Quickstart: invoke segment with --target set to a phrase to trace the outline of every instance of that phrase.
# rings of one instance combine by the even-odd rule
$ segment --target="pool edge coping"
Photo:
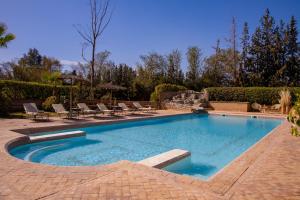
[[[275,128],[273,129],[257,142],[250,147],[245,151],[233,160],[227,165],[225,166],[218,172],[207,180],[199,179],[195,178],[195,177],[177,174],[175,174],[171,172],[167,172],[165,173],[170,173],[176,177],[186,177],[191,180],[202,183],[208,184],[211,182],[216,181],[216,180],[220,174],[228,173],[226,172],[228,171],[224,172],[225,167],[227,171],[229,167],[234,163],[231,162],[240,162],[235,160],[237,160],[242,157],[245,157],[245,154],[249,154],[250,151],[250,154],[253,150],[257,148],[258,144],[262,143],[264,141],[276,132],[278,128],[284,125],[286,120],[279,125]],[[29,162],[19,159],[15,157],[10,154],[8,149],[15,147],[16,146],[10,147],[13,143],[20,142],[26,140],[27,136],[17,132],[15,133],[20,134],[20,135],[10,139],[4,144],[4,148],[6,149],[6,153],[8,156],[21,161],[25,163],[29,163],[32,165],[36,165],[44,167],[52,166],[50,165],[41,164],[37,163]],[[136,119],[129,119],[117,121],[109,121],[109,123],[104,122],[102,123],[92,123],[84,124],[85,126],[83,127],[90,126],[92,125],[90,124],[110,124],[126,122],[131,121],[138,121],[148,119],[159,118],[163,118],[173,116],[184,115],[188,115],[191,113],[181,113],[179,114],[174,114],[163,116],[144,117]],[[55,167],[62,168],[72,168],[76,171],[76,168],[88,168],[92,166],[57,166]],[[246,114],[238,113],[237,116],[245,117],[249,117],[254,114],[252,113]],[[274,118],[264,114],[265,115],[260,115],[260,117],[265,118]],[[236,116],[236,114],[235,113],[231,114],[230,113],[226,113],[226,115],[231,116]],[[285,117],[281,116],[276,116],[275,118],[280,119],[285,119]],[[219,113],[212,113],[208,112],[208,114],[215,115],[222,115]],[[242,176],[243,172],[239,173],[238,177],[236,181]],[[270,144],[269,144],[262,149],[264,150],[268,149],[267,148]],[[139,164],[131,161],[126,161],[132,163],[137,164]],[[252,165],[254,163],[249,163],[248,167]],[[58,127],[65,127],[67,126],[61,125]],[[234,183],[229,187],[228,191],[231,187],[232,187]],[[113,162],[115,163],[110,163],[113,164],[119,163],[117,162]],[[255,157],[254,162],[258,159],[256,158]],[[221,193],[217,193],[219,194],[223,194],[222,191]],[[16,132],[13,130],[8,130],[11,131]],[[94,166],[97,167],[102,167],[100,166]],[[121,162],[124,160],[120,160],[122,161],[118,161]],[[211,191],[215,192],[214,190]],[[31,129],[33,128],[28,128]],[[38,129],[40,128],[35,128]],[[162,169],[157,169],[160,170]]]

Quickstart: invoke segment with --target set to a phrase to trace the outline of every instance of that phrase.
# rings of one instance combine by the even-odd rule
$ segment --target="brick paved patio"
[[[9,130],[51,126],[51,127],[76,125],[99,122],[111,120],[104,120],[88,118],[82,122],[78,121],[65,121],[58,119],[48,122],[35,123],[25,119],[0,119],[0,199],[100,199],[214,199],[300,199],[300,138],[292,137],[289,132],[289,125],[286,121],[258,143],[214,176],[208,181],[202,181],[191,177],[178,175],[127,161],[122,161],[104,166],[82,167],[63,167],[43,165],[28,162],[14,158],[7,153],[5,145],[10,141],[23,135]],[[180,114],[174,111],[159,111],[156,116],[175,114]],[[244,115],[249,115],[249,113],[234,113]],[[126,117],[125,120],[138,117]]]

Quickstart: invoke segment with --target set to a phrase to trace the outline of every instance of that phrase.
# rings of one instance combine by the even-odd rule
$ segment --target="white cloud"
[[[60,60],[60,63],[64,66],[73,66],[76,65],[74,66],[78,65],[79,61],[64,60]]]

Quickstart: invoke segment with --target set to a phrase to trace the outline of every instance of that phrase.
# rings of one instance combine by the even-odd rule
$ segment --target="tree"
[[[168,83],[177,84],[182,84],[183,80],[181,68],[181,55],[179,51],[177,50],[173,50],[167,57],[167,81]]]
[[[61,65],[60,61],[54,58],[46,57],[48,56],[44,56],[43,55],[41,64],[44,69],[48,72],[50,73],[54,72],[58,72],[61,71]]]
[[[120,96],[118,97],[125,97],[129,100],[135,97],[135,90],[133,86],[135,78],[136,78],[136,73],[132,68],[125,64],[121,64],[119,65],[114,67],[112,71],[112,82],[115,84],[123,86],[127,88],[127,90],[117,92],[117,94]]]
[[[95,80],[94,80],[96,83],[107,82],[108,79],[110,80],[111,78],[109,75],[109,79],[107,75],[107,70],[111,70],[110,68],[115,65],[109,60],[109,56],[112,54],[108,51],[107,50],[100,52],[96,54],[95,59]]]
[[[149,99],[151,93],[154,89],[156,85],[163,83],[165,83],[166,79],[166,72],[167,66],[166,68],[167,63],[164,56],[154,52],[153,52],[146,55],[139,56],[142,62],[142,63],[137,65],[137,78],[135,82],[136,88],[140,88],[139,92],[142,92],[142,96],[144,96],[144,99]]]
[[[61,70],[61,65],[59,61],[59,60],[45,56],[42,56],[37,49],[33,48],[34,49],[29,49],[29,51],[20,58],[17,63],[14,62],[10,63],[10,66],[14,79],[24,81],[28,81],[43,82],[52,83],[56,82],[60,74]]]
[[[238,62],[237,53],[238,55],[237,48],[237,27],[235,18],[233,16],[232,20],[232,24],[230,38],[229,37],[228,41],[230,44],[232,64],[231,69],[232,67],[233,73],[233,81],[235,86],[239,86],[241,83],[240,84],[240,79],[238,71]]]
[[[82,50],[82,55],[83,59],[90,63],[90,96],[92,100],[94,97],[94,87],[95,65],[95,58],[97,43],[100,38],[107,27],[111,19],[112,13],[110,10],[110,0],[90,0],[89,5],[90,3],[90,24],[87,28],[83,28],[83,27],[79,25],[75,26],[76,29],[79,34],[83,39],[85,42],[84,41],[84,46]],[[90,60],[86,59],[84,55],[84,49],[88,47],[89,46],[91,46],[92,53],[91,58]]]
[[[13,71],[12,66],[15,64],[12,62],[3,62],[5,63],[0,63],[0,79],[11,79],[15,78],[13,76]]]
[[[260,20],[261,24],[256,30],[252,37],[252,44],[249,52],[250,54],[251,64],[248,68],[251,85],[262,86],[270,86],[271,81],[273,77],[276,73],[276,68],[274,65],[275,61],[274,60],[274,53],[273,51],[275,47],[274,32],[274,18],[270,15],[270,11],[267,9],[264,15]]]
[[[235,78],[236,69],[232,68],[234,64],[234,60],[232,58],[233,51],[231,48],[225,49],[219,49],[219,47],[217,47],[216,53],[208,57],[205,61],[205,66],[204,70],[202,74],[201,81],[204,87],[219,86],[235,86]],[[239,62],[239,54],[237,54],[237,62]]]
[[[188,48],[187,54],[188,66],[188,70],[186,74],[186,79],[187,85],[191,88],[195,89],[199,87],[197,85],[199,80],[200,70],[203,64],[202,53],[200,48],[193,46],[195,47],[192,47]]]
[[[37,49],[33,48],[33,49],[30,48],[27,54],[24,54],[22,58],[18,61],[18,64],[24,66],[37,67],[41,67],[42,65],[42,57]]]
[[[15,39],[15,35],[11,33],[6,33],[7,29],[7,26],[5,25],[6,24],[0,23],[0,48],[7,48],[7,44],[11,41]]]
[[[299,57],[300,55],[299,50],[300,50],[298,41],[297,40],[298,37],[297,24],[296,20],[294,16],[292,16],[288,27],[287,28],[287,53],[286,57],[287,67],[287,76],[289,77],[288,84],[291,86],[300,86],[300,62]]]
[[[288,85],[287,72],[286,60],[287,48],[287,30],[286,30],[284,22],[281,20],[279,25],[276,26],[274,30],[274,42],[272,54],[274,63],[273,64],[276,71],[274,75],[272,75],[272,79],[270,81],[269,85],[272,86],[279,86]]]
[[[247,86],[248,81],[247,80],[247,70],[246,68],[249,64],[249,59],[248,59],[250,47],[250,38],[248,24],[249,23],[245,22],[244,25],[243,31],[241,39],[241,44],[242,48],[240,66],[239,64],[239,69],[240,85],[243,86]]]
[[[223,76],[223,72],[219,70],[221,69],[220,64],[220,56],[221,52],[220,45],[220,40],[218,39],[216,43],[216,46],[212,48],[215,50],[215,54],[211,55],[209,58],[205,59],[205,66],[202,74],[201,81],[202,85],[205,87],[217,86],[221,86],[222,84],[221,82],[223,78],[220,78],[220,76]]]

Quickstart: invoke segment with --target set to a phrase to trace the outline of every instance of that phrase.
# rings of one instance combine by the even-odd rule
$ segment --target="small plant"
[[[52,109],[52,104],[58,103],[57,102],[57,98],[55,96],[51,96],[49,97],[44,101],[42,105],[43,109],[47,111],[51,111]]]
[[[294,136],[300,136],[300,130],[299,132],[300,122],[300,94],[296,94],[297,100],[295,102],[293,107],[290,111],[288,115],[287,120],[292,123],[291,134]]]
[[[292,126],[291,131],[291,133],[292,135],[297,137],[300,136],[300,132],[296,126]]]
[[[281,90],[279,93],[280,97],[279,102],[281,105],[282,113],[284,114],[289,112],[289,107],[291,103],[291,99],[292,99],[290,91],[287,89],[283,89],[285,90]]]
[[[204,89],[203,92],[203,96],[206,102],[210,101],[209,100],[209,93],[207,89]]]

